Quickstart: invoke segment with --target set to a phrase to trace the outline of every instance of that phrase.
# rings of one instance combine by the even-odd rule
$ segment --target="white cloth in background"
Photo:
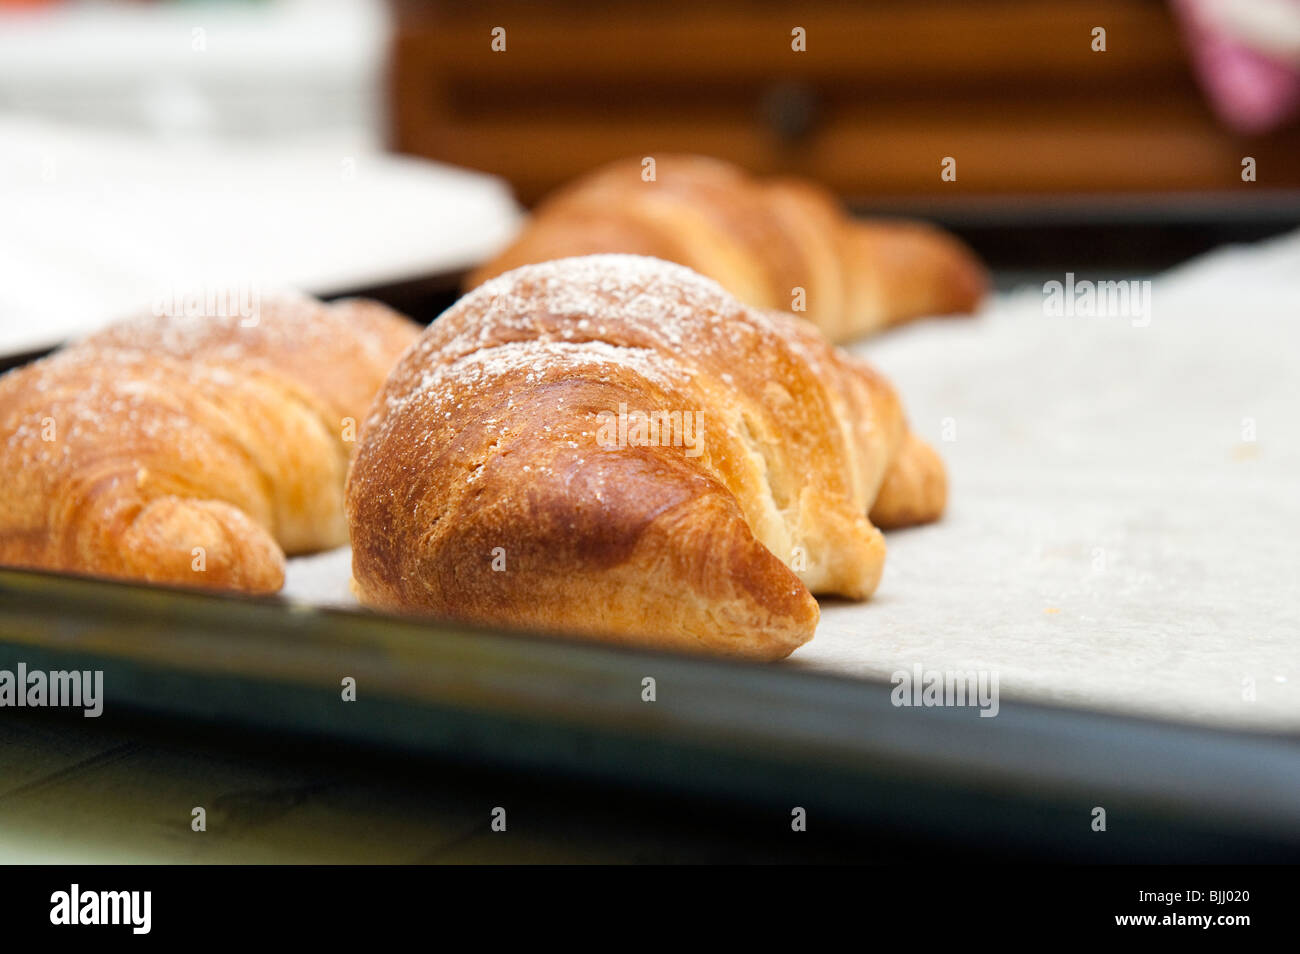
[[[135,135],[92,131],[0,116],[0,355],[53,346],[117,318],[197,290],[216,295],[270,294],[289,286],[320,295],[456,272],[489,257],[514,234],[522,216],[504,181],[434,162],[383,154],[348,136],[259,146],[160,141]]]

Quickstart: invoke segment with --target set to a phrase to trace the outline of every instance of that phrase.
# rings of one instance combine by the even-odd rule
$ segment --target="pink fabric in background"
[[[1256,0],[1235,0],[1237,6],[1230,11],[1231,19],[1222,15],[1223,5],[1212,0],[1171,0],[1174,11],[1182,23],[1195,70],[1215,112],[1226,124],[1243,133],[1263,133],[1285,124],[1300,112],[1300,49],[1291,50],[1289,55],[1276,49],[1265,50],[1232,20],[1250,17],[1249,5]],[[1296,28],[1300,33],[1300,0],[1274,0],[1272,11],[1294,17]]]

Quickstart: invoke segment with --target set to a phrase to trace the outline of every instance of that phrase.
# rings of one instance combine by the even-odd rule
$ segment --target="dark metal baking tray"
[[[167,721],[196,720],[375,751],[463,761],[791,812],[793,806],[853,828],[1068,858],[1167,860],[1287,860],[1300,858],[1300,743],[1295,737],[1224,731],[1004,700],[997,718],[980,718],[974,709],[893,707],[888,684],[811,674],[778,665],[745,664],[614,648],[552,637],[516,635],[367,613],[323,610],[276,599],[256,600],[0,569],[0,668],[103,670],[106,712],[125,710]],[[1104,835],[1091,830],[1092,809],[1105,806],[1110,823]],[[348,675],[356,680],[357,701],[344,702],[340,685]],[[642,679],[656,679],[657,701],[642,701]]]

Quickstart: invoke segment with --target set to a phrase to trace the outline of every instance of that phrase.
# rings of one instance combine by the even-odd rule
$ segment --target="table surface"
[[[792,839],[786,812],[747,813],[737,806],[681,802],[619,789],[403,757],[381,756],[303,741],[226,734],[225,730],[183,724],[168,728],[111,717],[83,721],[60,713],[7,710],[0,722],[0,864],[200,864],[647,863],[865,861],[885,857],[892,841],[887,833],[869,839],[819,821],[804,838]],[[492,830],[492,812],[506,808],[507,830]],[[206,831],[192,830],[193,808],[206,811]]]

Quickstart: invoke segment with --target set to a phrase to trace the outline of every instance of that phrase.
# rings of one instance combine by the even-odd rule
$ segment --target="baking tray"
[[[107,719],[120,712],[159,726],[211,725],[371,752],[467,763],[781,812],[798,805],[856,831],[1039,857],[1132,861],[1300,861],[1300,735],[1216,729],[1001,698],[999,716],[984,720],[974,708],[896,708],[887,682],[814,673],[788,666],[724,662],[303,605],[284,598],[251,599],[0,568],[0,668],[103,670]],[[455,297],[458,275],[363,291],[427,322]],[[340,684],[345,675],[357,679],[357,701],[343,703]],[[1110,824],[1103,835],[1090,825],[1094,807],[1105,807]],[[656,679],[657,701],[642,702],[642,679]],[[18,365],[36,355],[0,356],[0,368]],[[1069,229],[1053,229],[1067,243]]]
[[[349,748],[456,760],[775,809],[788,815],[794,805],[842,825],[1070,858],[1169,860],[1293,860],[1300,857],[1300,741],[1296,737],[1215,730],[1003,700],[997,718],[981,719],[973,708],[895,708],[887,683],[797,672],[782,666],[717,661],[301,605],[282,599],[251,599],[0,569],[0,668],[103,670],[105,715],[121,712],[313,738]],[[1110,824],[1104,836],[1090,830],[1091,812],[1105,806]],[[345,677],[356,679],[356,702],[344,702],[340,688]],[[642,701],[643,678],[656,679],[656,702]]]

